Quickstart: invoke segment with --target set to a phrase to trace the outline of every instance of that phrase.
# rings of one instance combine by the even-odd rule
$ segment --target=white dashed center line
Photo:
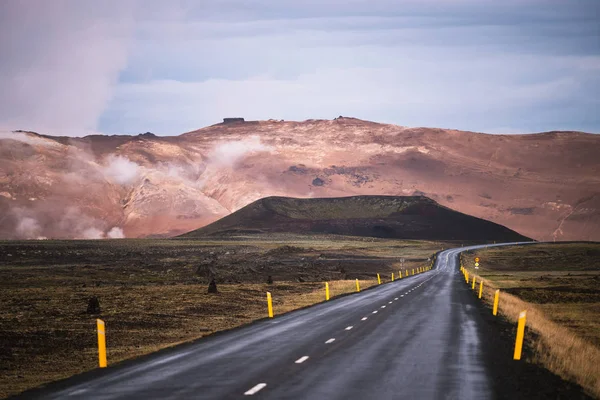
[[[360,320],[364,321],[367,320],[367,317],[364,317]]]
[[[382,308],[382,309],[387,307],[384,305],[380,307]]]
[[[324,343],[329,344],[335,341],[335,338],[331,338],[329,339]]]
[[[396,300],[398,300],[398,298],[393,299]]]
[[[378,310],[374,311],[371,313],[375,314],[379,311],[376,311]]]
[[[392,300],[391,302],[390,300],[388,304],[392,304]]]
[[[344,329],[346,330],[350,330],[354,327],[353,326],[349,326]]]
[[[399,296],[402,297],[404,297],[404,295]]]
[[[265,383],[260,383],[258,384],[249,390],[244,393],[244,395],[253,395],[268,385]]]
[[[300,364],[307,360],[310,357],[308,356],[304,356],[295,361],[296,364]]]

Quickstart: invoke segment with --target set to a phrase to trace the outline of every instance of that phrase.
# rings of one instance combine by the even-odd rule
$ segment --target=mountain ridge
[[[112,228],[120,229],[126,237],[169,236],[181,234],[210,223],[258,199],[269,196],[300,197],[333,197],[359,195],[426,195],[444,206],[507,226],[537,240],[600,240],[600,136],[596,134],[551,132],[519,135],[498,135],[434,128],[412,128],[342,117],[332,120],[308,120],[303,122],[274,120],[213,125],[176,136],[157,136],[148,134],[107,136],[93,135],[81,138],[57,137],[22,132],[0,133],[0,238],[104,238]]]

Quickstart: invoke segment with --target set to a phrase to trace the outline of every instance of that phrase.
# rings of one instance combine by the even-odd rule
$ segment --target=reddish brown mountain
[[[551,132],[527,135],[493,135],[444,129],[412,128],[368,122],[350,118],[340,118],[333,120],[236,122],[215,125],[175,137],[159,137],[149,134],[134,136],[90,136],[82,138],[51,137],[22,132],[0,132],[0,238],[75,237],[119,237],[163,236],[180,234],[208,224],[258,199],[269,196],[310,197],[336,197],[356,195],[425,195],[450,208],[504,225],[526,236],[541,240],[600,240],[600,136],[578,132]]]

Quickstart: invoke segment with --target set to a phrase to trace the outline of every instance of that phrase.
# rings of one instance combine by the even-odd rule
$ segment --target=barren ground
[[[354,291],[355,279],[360,279],[362,290],[375,284],[378,271],[386,282],[392,271],[399,271],[403,256],[405,269],[425,265],[434,252],[451,245],[431,242],[390,241],[367,238],[279,236],[245,241],[240,238],[228,241],[162,240],[60,241],[0,242],[0,396],[5,396],[91,369],[97,366],[95,319],[102,318],[106,321],[109,363],[114,363],[266,317],[265,291],[273,293],[275,314],[307,306],[324,300],[323,281],[330,281],[332,296]],[[102,310],[99,315],[86,314],[87,299],[98,296]],[[207,294],[207,282],[210,275],[217,277],[219,292],[216,296]],[[265,283],[269,274],[274,278],[274,285]]]

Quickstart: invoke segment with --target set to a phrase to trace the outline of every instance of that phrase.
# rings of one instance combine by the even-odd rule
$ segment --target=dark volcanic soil
[[[280,197],[270,197],[261,199],[218,221],[181,236],[186,238],[237,235],[244,233],[318,233],[400,239],[429,240],[471,240],[508,242],[513,241],[527,241],[531,239],[500,225],[451,210],[424,196],[354,196],[352,197],[303,199]]]

